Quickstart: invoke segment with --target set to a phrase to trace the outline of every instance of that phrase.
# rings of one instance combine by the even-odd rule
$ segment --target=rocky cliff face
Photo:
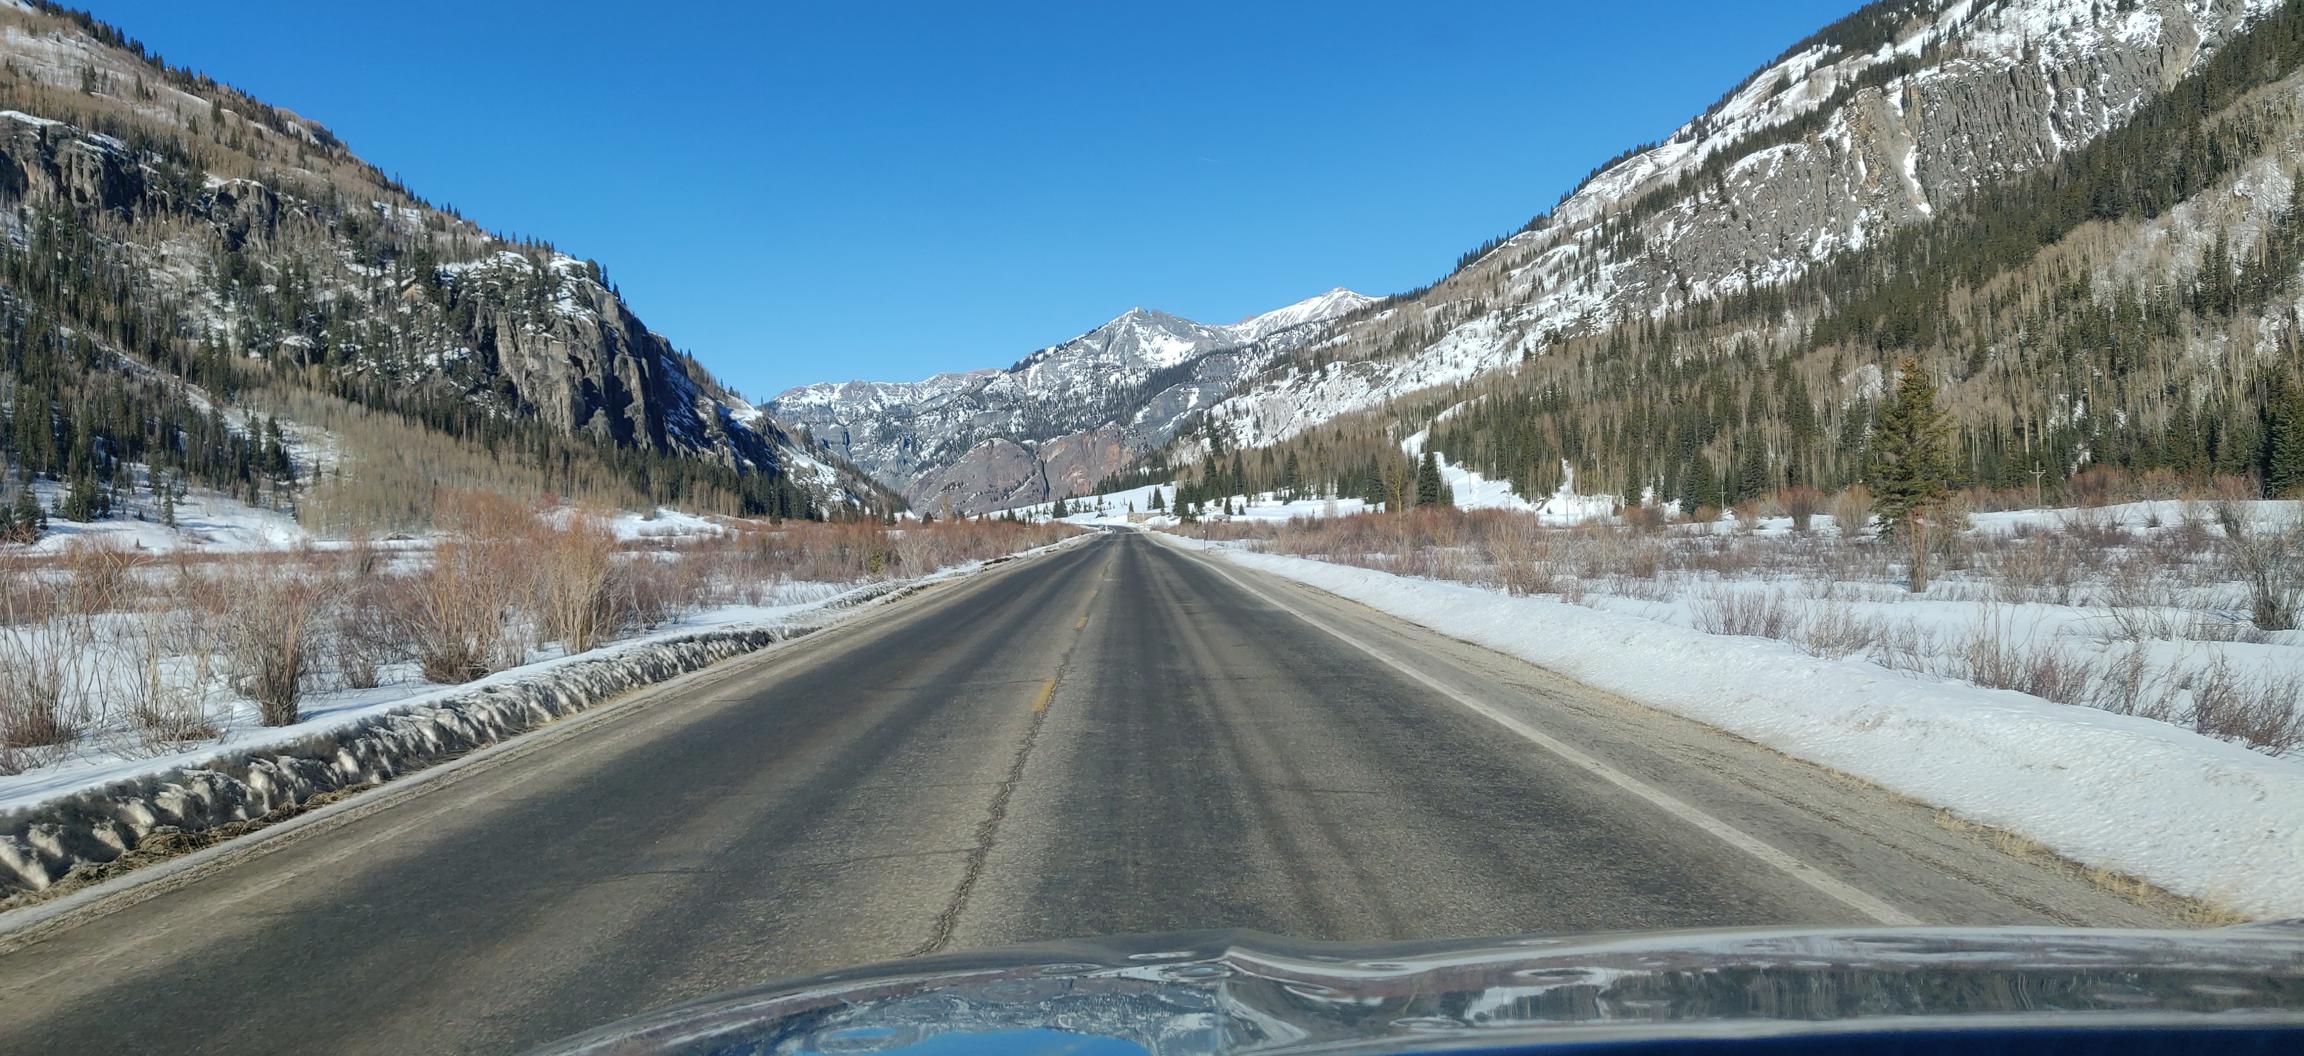
[[[540,260],[505,250],[491,259],[440,268],[437,287],[447,354],[486,364],[508,384],[508,410],[542,420],[571,436],[584,436],[615,445],[684,452],[726,464],[777,465],[781,430],[681,358],[663,336],[648,330],[615,294],[600,284],[590,264],[555,254]]]
[[[1230,326],[1210,326],[1140,307],[1072,340],[1034,351],[1008,369],[946,374],[913,383],[850,382],[793,388],[766,406],[775,418],[809,430],[818,443],[904,494],[916,507],[972,513],[1081,493],[1173,436],[1180,423],[1255,373],[1319,333],[1328,323],[1372,303],[1367,297],[1339,289]]]
[[[742,475],[784,477],[795,468],[825,502],[850,498],[835,471],[810,459],[774,422],[737,397],[635,316],[595,263],[572,258],[543,243],[511,243],[417,198],[356,157],[322,127],[185,71],[164,68],[101,23],[11,1],[0,5],[0,58],[7,60],[6,97],[0,99],[0,233],[24,247],[35,229],[67,230],[90,268],[157,321],[133,355],[212,350],[238,362],[270,367],[270,380],[300,384],[468,434],[456,423],[495,418],[538,422],[559,435],[619,450],[693,459]]]
[[[1787,281],[1840,253],[1926,219],[1999,177],[2037,166],[2116,127],[2141,104],[2188,73],[2233,35],[2278,6],[2275,0],[2133,0],[2121,3],[2076,3],[2069,0],[1901,0],[1874,4],[1793,49],[1664,141],[1607,166],[1553,210],[1442,282],[1348,323],[1317,343],[1323,355],[1251,385],[1212,408],[1207,419],[1241,445],[1287,438],[1331,417],[1432,387],[1449,385],[1538,356],[1564,337]]]

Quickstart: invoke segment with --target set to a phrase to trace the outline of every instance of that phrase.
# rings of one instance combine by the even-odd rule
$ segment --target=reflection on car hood
[[[1851,1032],[2169,1027],[2304,1031],[2304,926],[2291,922],[2185,933],[2056,929],[1859,929],[1681,932],[1372,946],[1309,943],[1238,932],[1074,942],[852,970],[696,1004],[622,1023],[548,1050],[568,1054],[841,1053],[1390,1053],[1629,1040],[1777,1037]]]

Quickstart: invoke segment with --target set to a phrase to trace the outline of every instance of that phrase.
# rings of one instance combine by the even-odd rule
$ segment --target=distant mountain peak
[[[1182,421],[1331,322],[1374,301],[1340,287],[1233,324],[1215,327],[1141,304],[1070,340],[1035,350],[1007,369],[944,374],[912,384],[824,383],[791,389],[769,404],[777,418],[807,426],[820,441],[918,502],[939,502],[949,495],[956,510],[974,512],[1084,489],[1172,436]]]
[[[1312,323],[1328,322],[1375,303],[1376,300],[1339,285],[1325,292],[1269,312],[1254,316],[1231,325],[1228,330],[1247,335],[1249,340],[1259,340],[1273,333]]]

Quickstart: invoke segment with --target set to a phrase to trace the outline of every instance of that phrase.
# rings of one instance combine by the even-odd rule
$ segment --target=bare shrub
[[[892,532],[891,547],[894,568],[899,575],[914,576],[926,574],[941,566],[946,534],[937,530],[945,525],[934,523],[914,525]]]
[[[244,562],[228,576],[231,604],[222,632],[222,646],[238,690],[258,705],[260,721],[267,726],[289,725],[299,720],[301,698],[317,668],[319,637],[337,584],[297,563],[270,558]]]
[[[2180,600],[2166,580],[2159,558],[2150,551],[2142,551],[2113,563],[2103,581],[2102,598],[2107,621],[2116,639],[2134,642],[2177,638],[2181,632],[2181,623],[2173,612]]]
[[[1469,582],[1467,555],[1462,548],[1454,546],[1407,547],[1394,557],[1395,568],[1400,574],[1445,581]]]
[[[2184,489],[2184,479],[2174,471],[2163,467],[2145,470],[2136,477],[2135,484],[2136,492],[2141,499],[2159,501],[2179,498]]]
[[[63,620],[31,625],[13,625],[0,632],[0,747],[18,767],[37,764],[53,756],[41,749],[59,749],[71,743],[82,729],[82,717],[77,712],[85,670],[82,659],[94,642],[76,638],[72,632],[78,625]]]
[[[1661,574],[1664,557],[1660,547],[1643,544],[1628,548],[1623,566],[1623,574],[1629,578],[1639,580],[1654,580]]]
[[[678,618],[689,605],[692,591],[674,555],[642,554],[628,570],[627,599],[633,621],[643,628],[655,628]]]
[[[507,621],[520,587],[495,546],[447,539],[434,546],[431,562],[424,571],[401,582],[392,600],[395,619],[428,681],[446,684],[462,683],[510,665],[517,648]]]
[[[2060,703],[2085,704],[2091,700],[2095,675],[2087,663],[2070,651],[2052,642],[2039,641],[2036,636],[2014,637],[1997,610],[1987,609],[1982,625],[1967,638],[1957,659],[1961,665],[1959,677],[1980,686],[2018,691]]]
[[[2082,571],[2073,559],[2068,542],[2035,532],[1995,550],[1985,564],[2000,600],[2013,603],[2034,602],[2069,604]]]
[[[2263,493],[2262,483],[2253,476],[2217,475],[2211,482],[2207,492],[2207,497],[2218,505],[2242,502],[2258,499]]]
[[[1822,495],[1814,488],[1806,485],[1798,485],[1786,489],[1779,495],[1779,502],[1791,520],[1793,532],[1805,535],[1811,531],[1813,518],[1823,505]]]
[[[362,529],[355,529],[347,534],[343,544],[338,550],[344,574],[356,580],[376,575],[383,571],[383,558],[376,546],[373,535]]]
[[[144,614],[123,630],[115,650],[116,688],[125,702],[131,740],[127,748],[146,755],[174,750],[189,742],[214,738],[222,732],[214,706],[215,623],[195,611],[170,606]]]
[[[1623,518],[1629,527],[1643,534],[1654,534],[1662,530],[1666,522],[1665,511],[1660,505],[1654,504],[1628,505],[1623,512]]]
[[[2165,721],[2171,716],[2163,684],[2166,678],[2150,664],[2148,647],[2140,643],[2131,646],[2110,663],[2095,681],[2087,704],[2101,710]]]
[[[2110,511],[2095,507],[2081,507],[2062,515],[2060,529],[2084,549],[2100,552],[2110,551],[2125,545],[2132,540],[2128,530]]]
[[[1558,580],[1553,543],[1548,532],[1537,524],[1533,517],[1515,517],[1491,530],[1485,547],[1506,589],[1514,595],[1529,595],[1558,592]]]
[[[1876,623],[1874,638],[1866,657],[1875,663],[1893,670],[1916,671],[1936,670],[1944,646],[1935,634],[1912,622],[1883,620]]]
[[[1817,656],[1836,659],[1862,654],[1872,649],[1880,640],[1880,626],[1876,622],[1864,620],[1849,606],[1842,604],[1825,604],[1811,609],[1801,624],[1796,641],[1806,651]]]
[[[1697,628],[1711,634],[1787,639],[1793,637],[1799,623],[1796,612],[1779,591],[1747,592],[1721,588],[1692,598],[1692,618]]]
[[[1710,573],[1724,578],[1742,575],[1756,569],[1759,550],[1750,541],[1736,537],[1710,534],[1686,536],[1674,550],[1679,566],[1691,571]]]
[[[1762,513],[1760,503],[1756,500],[1747,500],[1736,504],[1732,508],[1737,531],[1746,535],[1756,531],[1760,524]]]
[[[2217,503],[2216,514],[2225,534],[2223,551],[2231,571],[2246,586],[2253,622],[2264,631],[2294,630],[2300,606],[2304,606],[2304,516],[2291,515],[2286,524],[2268,527],[2252,524],[2247,507],[2229,500]]]
[[[2304,744],[2304,672],[2253,678],[2238,674],[2222,656],[2185,678],[2182,686],[2191,692],[2193,729],[2204,734],[2236,740],[2276,756]]]
[[[2113,467],[2098,464],[2085,467],[2067,481],[2065,486],[2067,495],[2074,505],[2085,508],[2100,507],[2111,503],[2124,496],[2135,494],[2134,484],[2126,473]]]
[[[2182,553],[2188,554],[2204,550],[2210,545],[2211,536],[2210,532],[2211,516],[2209,508],[2201,502],[2185,501],[2178,507],[2178,520],[2174,531],[2164,537],[2167,544]]]
[[[590,651],[622,627],[630,615],[629,586],[620,572],[616,537],[603,519],[585,514],[573,514],[562,524],[544,529],[535,553],[532,605],[544,638],[560,642],[568,653]]]
[[[72,613],[84,617],[91,617],[115,610],[123,605],[132,584],[133,570],[144,558],[108,535],[79,537],[66,546],[58,558],[57,567],[63,575],[65,604]]]
[[[531,512],[501,497],[473,492],[444,492],[434,503],[442,538],[433,547],[430,563],[421,572],[399,583],[391,601],[395,619],[428,681],[447,684],[461,683],[519,663],[525,652],[511,623],[530,581],[524,566],[527,546],[538,530]]]
[[[1831,506],[1831,513],[1839,534],[1844,539],[1853,540],[1860,537],[1873,520],[1873,498],[1867,487],[1858,484],[1851,486],[1834,497]]]
[[[335,611],[333,622],[334,665],[339,682],[346,688],[363,689],[380,686],[384,668],[407,660],[411,654],[394,617],[392,606],[395,583],[375,577],[353,578]]]
[[[14,772],[58,758],[89,724],[87,682],[97,638],[95,621],[69,608],[35,585],[35,575],[10,565],[0,577],[0,772]]]
[[[2179,632],[2181,637],[2197,642],[2237,642],[2253,644],[2265,644],[2271,641],[2273,634],[2249,622],[2215,613],[2201,612],[2194,614]]]

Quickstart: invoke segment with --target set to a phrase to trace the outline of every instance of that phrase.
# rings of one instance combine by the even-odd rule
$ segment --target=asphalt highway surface
[[[508,1053],[688,998],[869,962],[1067,937],[1240,927],[1311,939],[1368,940],[1709,926],[1940,923],[2165,926],[2173,922],[2076,877],[1939,822],[1930,808],[1341,600],[1127,531],[969,576],[467,758],[434,779],[369,792],[348,808],[101,902],[62,923],[0,938],[0,1052]]]

